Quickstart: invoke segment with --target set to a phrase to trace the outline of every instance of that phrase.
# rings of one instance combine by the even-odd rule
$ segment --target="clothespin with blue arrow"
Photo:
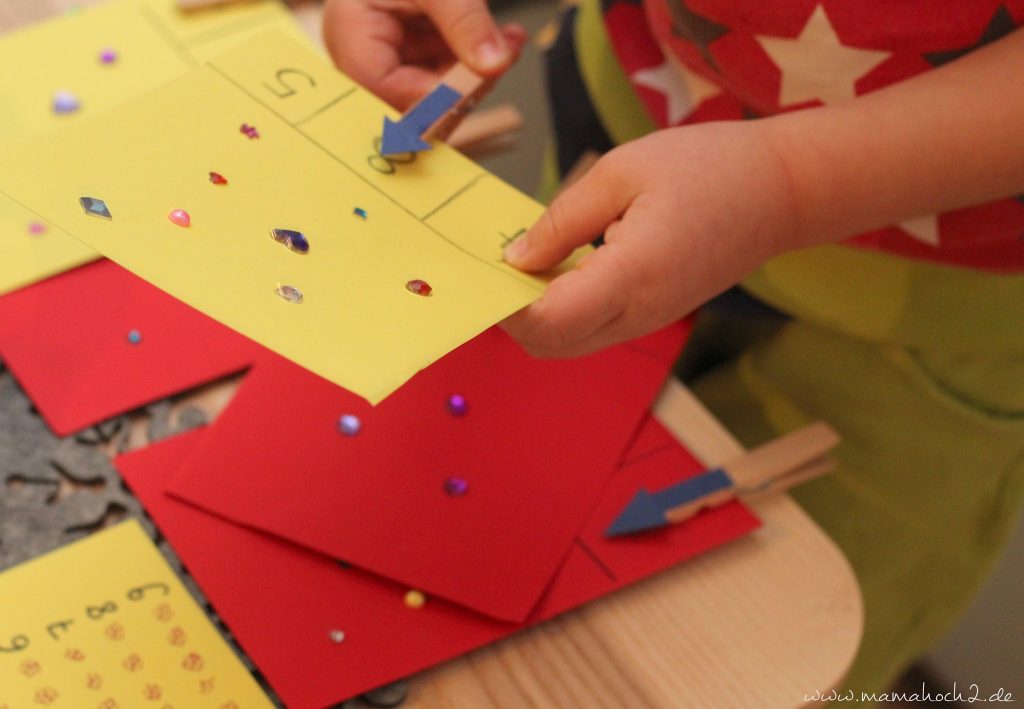
[[[460,122],[493,85],[493,80],[482,78],[461,63],[457,63],[442,76],[438,85],[411,108],[397,122],[385,116],[380,151],[383,156],[405,153],[413,153],[431,149],[430,140],[445,140]]]
[[[717,506],[737,497],[749,498],[771,492],[781,491],[824,474],[834,466],[827,453],[841,441],[839,435],[825,423],[817,422],[759,447],[732,461],[654,493],[640,489],[606,531],[605,536],[612,537],[654,530],[685,521],[703,509]]]

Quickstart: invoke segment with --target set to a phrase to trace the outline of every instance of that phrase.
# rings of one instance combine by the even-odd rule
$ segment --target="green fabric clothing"
[[[815,420],[828,420],[844,437],[836,452],[837,468],[826,477],[798,488],[792,495],[843,550],[855,571],[863,593],[866,624],[861,649],[845,685],[857,693],[884,691],[906,665],[927,651],[962,613],[985,578],[1012,528],[1024,493],[1024,355],[992,356],[951,355],[944,351],[913,351],[894,345],[879,345],[793,320],[773,328],[738,316],[703,315],[689,349],[724,361],[689,381],[696,394],[746,446],[753,446]],[[755,333],[746,343],[744,333]]]
[[[835,472],[796,491],[793,495],[841,547],[855,569],[865,599],[866,623],[863,645],[846,684],[857,692],[884,690],[905,665],[927,650],[956,620],[986,576],[1013,525],[1024,495],[1024,276],[1002,276],[920,262],[836,245],[807,250],[774,259],[743,284],[746,290],[794,319],[780,324],[738,315],[704,314],[682,363],[698,396],[747,445],[755,445],[817,419],[829,421],[843,436]],[[605,129],[617,143],[636,138],[654,130],[611,51],[597,0],[583,0],[576,22],[576,48],[581,73]]]

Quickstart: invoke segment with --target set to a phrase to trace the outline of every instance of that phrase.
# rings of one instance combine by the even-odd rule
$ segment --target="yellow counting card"
[[[269,27],[278,27],[299,37],[299,30],[282,4],[273,0],[231,4],[212,9],[185,13],[176,8],[176,0],[114,0],[108,3],[61,16],[0,38],[0,142],[9,143],[46,132],[112,106],[181,75],[208,58]],[[48,222],[38,218],[13,201],[0,198],[0,295],[96,258],[96,253]]]
[[[522,274],[502,263],[502,245],[537,219],[543,208],[443,144],[419,154],[382,158],[378,149],[383,117],[395,113],[340,74],[303,43],[271,31],[139,99],[0,156],[0,188],[83,241],[164,290],[292,360],[376,404],[419,370],[541,295],[546,281]]]
[[[24,709],[44,707],[123,709],[152,706],[185,709],[259,709],[273,706],[253,678],[204,615],[136,521],[130,521],[0,574],[0,709]]]

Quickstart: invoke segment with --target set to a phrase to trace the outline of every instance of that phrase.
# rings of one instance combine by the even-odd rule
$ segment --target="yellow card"
[[[175,0],[116,0],[36,25],[0,38],[0,142],[9,143],[46,132],[108,108],[187,72],[190,68],[271,26],[299,37],[301,33],[282,4],[274,0],[232,4],[187,14],[177,9]],[[97,258],[96,253],[9,199],[0,199],[0,290],[1,294]]]
[[[151,283],[320,375],[376,403],[425,366],[541,295],[547,281],[522,274],[502,262],[503,244],[538,218],[543,208],[443,144],[421,154],[384,158],[377,149],[383,117],[394,112],[335,70],[308,47],[281,33],[269,32],[142,98],[3,155],[0,188]],[[272,238],[274,228],[300,232],[309,243],[306,254]],[[88,215],[78,203],[82,196],[104,200],[112,219]],[[186,210],[192,221],[188,228],[175,225],[167,216],[174,210]],[[212,184],[210,171],[221,174],[229,184]],[[28,159],[34,162],[33,170],[16,169]],[[430,286],[415,294],[417,280]]]
[[[197,709],[269,709],[273,705],[185,589],[137,522],[129,521],[0,574],[0,709],[28,709],[33,707],[123,709],[146,706]]]

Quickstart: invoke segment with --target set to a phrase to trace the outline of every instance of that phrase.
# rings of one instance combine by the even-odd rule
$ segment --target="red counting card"
[[[631,457],[636,462],[621,467],[555,574],[550,587],[526,624],[503,623],[429,595],[422,608],[409,607],[403,600],[409,588],[264,533],[234,524],[163,493],[171,478],[215,430],[185,435],[119,458],[116,464],[243,648],[289,708],[317,709],[408,675],[552,617],[752,531],[759,522],[738,502],[703,512],[688,522],[631,539],[605,539],[600,533],[641,485],[654,489],[701,471],[701,465],[678,445]],[[650,418],[645,424],[645,439],[672,441]],[[292,469],[280,473],[290,475],[296,490],[306,483]],[[539,517],[548,512],[537,508],[528,514]]]
[[[280,358],[271,357],[257,365],[236,397],[170,487],[172,493],[207,510],[504,621],[523,622],[537,604],[589,516],[665,380],[683,341],[684,326],[677,325],[638,341],[575,360],[536,360],[495,327],[428,367],[377,407]],[[357,417],[361,425],[355,436],[342,434],[337,423],[345,414]],[[467,409],[461,416],[447,410],[451,395],[463,396]]]
[[[59,435],[65,435],[136,408],[247,368],[264,350],[260,346],[175,299],[109,261],[101,260],[0,297],[0,354],[48,424]]]

